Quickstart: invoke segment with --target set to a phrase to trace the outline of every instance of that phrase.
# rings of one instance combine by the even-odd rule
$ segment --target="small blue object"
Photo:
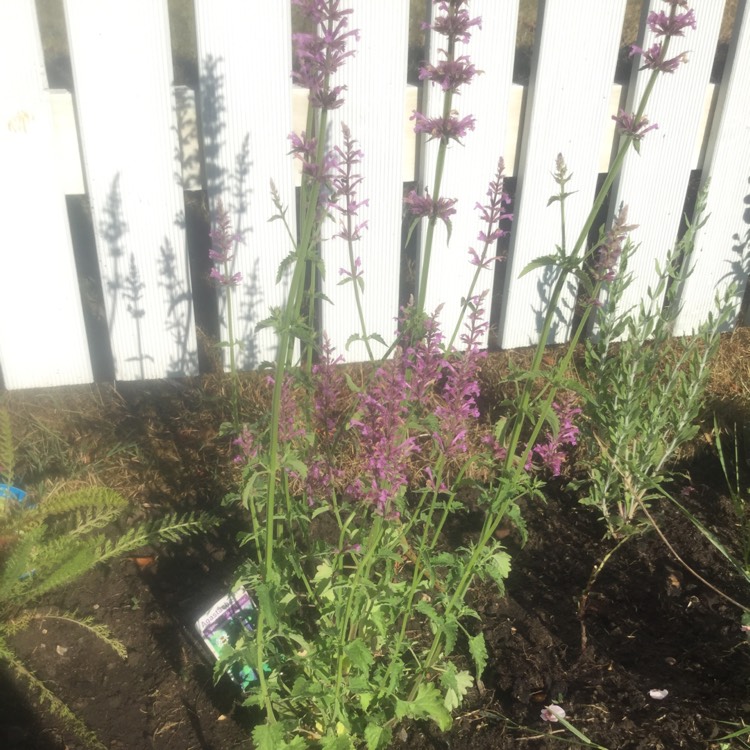
[[[21,503],[23,502],[27,494],[26,492],[16,487],[11,486],[7,484],[0,484],[0,498],[7,499],[14,499]]]

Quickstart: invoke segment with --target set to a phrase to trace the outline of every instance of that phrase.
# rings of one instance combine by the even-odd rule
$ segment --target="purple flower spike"
[[[357,223],[353,220],[358,216],[358,209],[369,204],[369,199],[358,201],[356,191],[363,179],[361,175],[357,174],[356,169],[361,162],[363,157],[362,151],[356,147],[357,141],[352,138],[350,130],[343,122],[341,126],[344,139],[344,148],[335,147],[334,152],[337,162],[331,181],[333,193],[329,199],[329,208],[338,211],[342,216],[339,226],[340,231],[335,235],[349,242],[353,242],[361,239],[361,233],[367,226],[367,221]],[[340,199],[344,205],[339,204]]]
[[[439,84],[444,92],[456,92],[460,86],[470,83],[475,76],[480,73],[470,61],[468,56],[463,55],[454,60],[446,59],[441,61],[436,65],[425,65],[420,68],[419,80],[427,80]]]
[[[511,221],[514,216],[510,213],[506,213],[506,207],[510,205],[510,197],[504,191],[504,161],[502,156],[498,161],[495,177],[490,183],[486,194],[489,199],[485,205],[477,203],[475,207],[480,213],[480,217],[485,223],[485,229],[479,232],[478,239],[487,244],[493,242],[508,233],[499,226],[502,221]]]
[[[234,258],[236,246],[241,240],[241,236],[231,231],[231,220],[228,212],[224,207],[223,202],[219,200],[217,206],[214,226],[210,231],[211,247],[209,251],[209,257],[215,264],[208,276],[222,286],[236,286],[242,281],[242,275],[239,273],[229,274],[229,266]]]
[[[223,274],[215,267],[210,270],[209,277],[222,286],[237,286],[242,280],[242,274],[238,272],[231,275]]]
[[[330,87],[330,78],[341,66],[346,58],[355,53],[345,48],[350,37],[359,38],[359,32],[355,30],[348,30],[348,15],[352,13],[352,9],[340,9],[341,0],[293,0],[293,4],[299,7],[304,17],[315,26],[315,33],[299,33],[293,35],[293,43],[299,69],[292,74],[295,82],[309,89],[310,102],[315,108],[334,109],[343,104],[342,94],[345,88],[341,86]]]
[[[646,51],[635,45],[631,45],[630,56],[639,55],[643,55],[644,63],[640,70],[648,69],[661,71],[667,73],[673,73],[680,65],[688,61],[688,56],[686,52],[681,53],[673,58],[662,59],[663,43],[656,43]]]
[[[435,411],[439,424],[439,429],[433,436],[443,453],[449,458],[465,453],[468,449],[468,439],[469,429],[479,416],[479,411],[476,402],[480,394],[478,375],[482,360],[486,358],[486,352],[481,349],[489,324],[485,319],[484,301],[487,294],[486,290],[480,295],[474,296],[470,301],[465,329],[460,338],[467,348],[461,356],[446,362],[442,395],[444,403],[436,407]]]
[[[567,456],[564,446],[575,446],[577,442],[577,437],[580,431],[573,421],[581,412],[581,408],[575,407],[572,398],[561,397],[558,401],[553,403],[552,407],[558,417],[559,429],[555,436],[550,431],[546,435],[545,442],[534,446],[532,453],[536,455],[541,461],[543,466],[549,470],[554,478],[559,476]]]
[[[630,232],[637,228],[637,225],[627,225],[627,206],[623,205],[620,209],[602,244],[595,249],[593,274],[598,280],[608,282],[614,280],[622,249],[623,244]]]
[[[404,202],[413,216],[424,218],[429,218],[434,217],[448,223],[451,217],[457,211],[453,207],[456,203],[458,199],[451,199],[440,197],[434,201],[429,195],[421,196],[413,189],[405,198]]]
[[[620,110],[618,116],[611,116],[616,123],[617,128],[620,132],[636,141],[640,141],[644,137],[646,133],[652,130],[658,129],[658,123],[650,124],[647,118],[641,117],[636,121],[635,114],[627,113],[623,110]]]
[[[429,140],[437,138],[447,143],[450,139],[460,143],[460,139],[464,137],[469,130],[475,130],[475,118],[470,115],[459,120],[454,110],[447,118],[439,117],[429,118],[415,110],[410,119],[415,120],[414,133],[424,133],[429,135]]]
[[[672,9],[670,13],[666,13],[663,11],[658,12],[653,11],[649,13],[647,20],[649,27],[657,36],[665,36],[669,37],[678,36],[684,36],[684,30],[689,27],[695,30],[697,28],[694,12],[691,8],[684,13],[676,13],[676,7],[687,7],[681,2],[670,2]]]
[[[422,24],[423,30],[430,29],[453,40],[458,40],[464,43],[468,43],[471,37],[469,29],[474,26],[481,28],[481,17],[470,18],[467,8],[459,7],[465,4],[465,0],[455,0],[451,3],[443,1],[439,2],[439,8],[444,15],[437,17],[432,25],[426,23]],[[453,12],[450,11],[453,6]]]

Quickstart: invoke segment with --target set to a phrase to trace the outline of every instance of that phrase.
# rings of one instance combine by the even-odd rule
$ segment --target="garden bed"
[[[455,714],[453,730],[444,735],[425,723],[406,723],[396,737],[396,748],[552,748],[573,737],[558,725],[541,721],[540,712],[548,703],[558,702],[578,729],[609,750],[644,748],[739,748],[743,745],[714,741],[750,714],[750,643],[740,628],[740,612],[682,567],[655,532],[630,540],[614,554],[594,585],[585,618],[588,646],[582,654],[578,600],[595,564],[609,548],[594,509],[580,506],[561,479],[547,485],[546,500],[524,504],[530,540],[523,548],[513,527],[499,530],[513,560],[505,598],[488,583],[473,591],[471,603],[481,616],[490,659],[481,682]],[[77,711],[108,748],[127,750],[251,747],[249,735],[258,716],[240,706],[241,696],[232,682],[213,683],[211,660],[195,636],[194,621],[229,589],[239,560],[235,537],[245,522],[235,516],[206,536],[111,563],[41,603],[40,611],[73,611],[107,625],[129,650],[126,662],[81,630],[53,620],[36,622],[13,643],[28,666]],[[218,425],[229,417],[225,379],[210,377],[181,383],[153,383],[6,394],[18,447],[18,475],[32,495],[63,481],[97,481],[114,487],[131,499],[139,516],[197,509],[227,515],[219,500],[233,486],[229,442],[216,437]],[[685,478],[674,492],[735,555],[741,549],[737,523],[716,454],[701,438],[685,457]],[[82,744],[28,697],[7,673],[1,671],[0,746],[9,750],[79,748]],[[656,516],[675,551],[709,582],[745,605],[749,594],[727,563],[672,505],[655,504]],[[744,399],[748,334],[742,329],[724,340],[713,371],[709,408],[739,420],[747,411]],[[508,355],[523,368],[523,352],[490,356],[482,375],[486,410],[501,400]],[[453,519],[448,538],[458,546],[475,532],[475,518],[468,512]],[[250,410],[262,404],[256,379],[244,378],[242,402]],[[652,688],[669,691],[661,702],[650,697]],[[466,624],[477,633],[478,620]]]

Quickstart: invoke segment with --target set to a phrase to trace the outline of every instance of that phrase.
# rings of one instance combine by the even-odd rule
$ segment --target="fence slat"
[[[129,380],[193,374],[198,371],[191,289],[183,230],[178,224],[184,210],[182,191],[174,176],[180,169],[173,95],[170,36],[165,0],[64,0],[85,173],[89,191],[108,322],[117,380]]]
[[[233,228],[243,236],[233,267],[243,274],[242,285],[236,288],[234,324],[235,335],[242,344],[239,354],[240,367],[250,368],[275,356],[276,336],[272,328],[255,332],[256,324],[267,317],[270,307],[282,304],[286,294],[285,283],[275,284],[278,264],[292,249],[281,221],[268,222],[275,212],[268,183],[273,179],[288,209],[287,216],[295,233],[295,197],[287,137],[291,129],[291,19],[289,3],[260,3],[243,0],[195,0],[201,92],[199,96],[207,190],[212,211],[220,197],[232,216]],[[222,299],[223,337],[226,341],[226,315]]]
[[[682,215],[691,168],[693,154],[722,19],[724,0],[695,0],[690,4],[695,10],[697,30],[688,29],[683,37],[673,37],[668,52],[670,58],[684,52],[689,55],[689,64],[681,65],[674,73],[659,76],[645,112],[649,122],[658,124],[658,129],[647,133],[641,143],[640,155],[631,149],[627,156],[610,205],[611,210],[623,203],[628,204],[628,223],[639,225],[631,234],[632,241],[640,245],[627,267],[634,279],[625,292],[619,308],[622,312],[646,300],[648,288],[656,286],[656,261],[663,267],[666,254],[675,244]],[[642,63],[641,58],[635,58],[625,110],[632,113],[638,105],[651,71],[637,69]],[[658,40],[647,26],[644,34],[641,30],[639,46],[647,50]],[[649,10],[664,11],[664,3],[659,0],[650,0]]]
[[[572,179],[566,187],[567,192],[576,191],[565,203],[567,250],[571,249],[591,207],[595,193],[601,141],[606,138],[609,115],[608,109],[625,6],[624,0],[602,4],[599,0],[585,0],[575,3],[575,13],[567,0],[547,0],[538,20],[536,50],[524,128],[517,195],[500,328],[500,343],[505,348],[531,345],[538,341],[549,298],[558,276],[556,268],[548,267],[531,272],[519,279],[519,275],[528,263],[540,256],[552,254],[561,241],[559,202],[548,207],[548,199],[560,190],[551,177],[558,153],[562,153]],[[576,289],[571,282],[558,307],[558,316],[550,332],[550,342],[562,342],[568,337],[573,311]]]
[[[443,330],[450,339],[459,318],[463,298],[468,294],[476,269],[470,262],[469,248],[473,247],[480,254],[482,246],[476,235],[484,228],[474,206],[485,202],[489,181],[494,178],[498,162],[506,146],[506,127],[511,100],[513,67],[518,11],[518,0],[499,3],[494,0],[476,0],[468,6],[471,17],[482,16],[482,28],[472,27],[469,44],[457,43],[457,55],[467,54],[477,69],[483,71],[453,101],[460,118],[473,115],[476,121],[475,130],[469,131],[462,147],[452,143],[448,150],[441,195],[457,199],[457,213],[453,216],[450,244],[444,226],[439,223],[435,234],[430,264],[430,274],[426,297],[426,311],[430,312],[443,302],[440,318]],[[431,192],[434,179],[437,140],[424,144],[422,182]],[[424,92],[426,114],[431,117],[442,115],[443,98],[441,88],[428,83]],[[492,291],[494,269],[481,269],[472,296]],[[434,65],[439,61],[438,50],[445,46],[445,38],[432,32],[430,62]],[[485,300],[485,308],[489,317],[491,299]]]
[[[688,335],[695,331],[714,309],[716,294],[723,296],[728,286],[734,282],[739,285],[734,300],[735,318],[739,311],[748,276],[747,253],[750,239],[750,119],[750,4],[744,1],[738,6],[733,43],[727,61],[704,165],[703,182],[710,180],[707,208],[708,222],[697,232],[692,275],[688,279],[683,290],[681,311],[675,323],[675,335]]]
[[[409,0],[346,0],[341,7],[351,8],[350,29],[360,29],[360,42],[350,40],[348,48],[356,50],[336,76],[335,85],[346,85],[344,105],[331,114],[330,143],[344,149],[340,123],[346,123],[364,156],[357,170],[364,178],[357,191],[357,200],[371,199],[369,205],[360,207],[356,223],[369,222],[360,241],[353,243],[353,256],[361,258],[364,284],[362,303],[367,333],[377,333],[389,342],[395,329],[398,306],[403,180],[404,98],[393,94],[405,90],[407,65]],[[352,284],[339,285],[339,268],[350,268],[347,242],[332,235],[339,231],[339,216],[335,214],[336,224],[327,221],[322,251],[327,270],[321,289],[333,304],[323,303],[321,311],[322,327],[339,354],[352,361],[368,360],[367,349],[361,341],[353,342],[347,351],[346,344],[350,336],[361,331]],[[382,345],[370,342],[375,357],[384,352]]]
[[[3,247],[0,251],[0,362],[6,387],[10,389],[86,383],[93,379],[62,184],[55,168],[53,126],[34,0],[16,0],[0,3],[0,161],[3,173],[0,191],[0,216],[3,228]]]

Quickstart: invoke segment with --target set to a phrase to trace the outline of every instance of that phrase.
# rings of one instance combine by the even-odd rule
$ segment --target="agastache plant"
[[[510,519],[525,539],[521,504],[540,496],[545,476],[561,475],[570,449],[581,437],[581,409],[591,396],[565,378],[575,349],[606,291],[621,278],[630,227],[624,210],[594,244],[589,242],[590,231],[628,152],[651,130],[643,115],[657,75],[674,70],[667,54],[669,40],[695,23],[679,3],[648,20],[663,37],[645,94],[632,114],[620,114],[621,140],[617,155],[579,235],[571,241],[566,235],[565,209],[571,176],[561,154],[553,170],[562,236],[556,253],[542,257],[528,267],[554,266],[557,276],[539,342],[509,414],[493,425],[483,423],[478,406],[482,343],[487,333],[486,296],[475,291],[480,273],[498,260],[496,247],[511,217],[501,158],[477,208],[481,225],[467,261],[476,269],[450,339],[440,330],[439,311],[424,311],[433,236],[438,221],[449,227],[457,202],[440,191],[449,145],[471,135],[474,116],[456,111],[453,97],[479,73],[466,54],[456,55],[457,42],[467,43],[481,20],[470,15],[467,0],[436,0],[430,29],[445,40],[437,63],[423,66],[419,77],[443,96],[442,114],[434,118],[414,112],[414,130],[426,140],[438,139],[435,179],[429,190],[410,192],[404,203],[413,228],[424,219],[426,226],[417,299],[400,311],[392,345],[384,355],[360,370],[342,368],[338,354],[314,326],[317,276],[324,270],[319,245],[326,233],[341,237],[348,245],[348,268],[341,269],[342,282],[352,284],[364,343],[376,338],[364,326],[361,303],[365,262],[353,249],[367,222],[359,216],[362,154],[352,133],[344,126],[342,147],[326,147],[328,111],[343,104],[344,88],[331,85],[331,76],[353,52],[348,46],[357,36],[338,0],[295,0],[312,32],[295,36],[296,81],[309,89],[310,104],[305,132],[290,135],[291,155],[302,163],[298,234],[292,233],[281,195],[272,187],[273,201],[293,246],[279,273],[288,283],[288,300],[263,323],[276,329],[278,355],[269,378],[271,412],[241,432],[235,443],[244,482],[238,498],[247,510],[252,530],[241,538],[249,551],[240,579],[257,594],[258,615],[254,634],[231,645],[220,665],[241,662],[253,667],[259,681],[245,701],[264,710],[265,721],[252,732],[257,748],[386,749],[402,719],[431,719],[442,731],[489,659],[486,645],[466,596],[477,580],[493,581],[502,596],[511,558],[494,533]],[[582,311],[566,352],[550,371],[543,368],[543,355],[560,298],[573,273],[580,282]],[[469,499],[482,522],[457,548],[445,540],[446,525]],[[452,657],[462,646],[469,652],[460,668]]]

